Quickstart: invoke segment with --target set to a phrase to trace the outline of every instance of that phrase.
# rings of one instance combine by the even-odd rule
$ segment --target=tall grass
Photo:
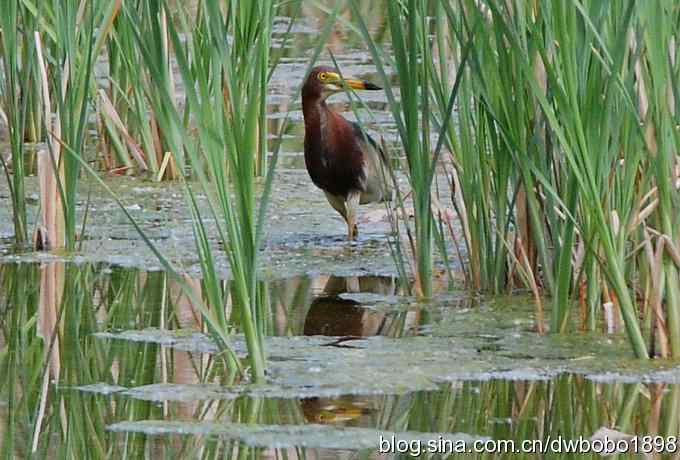
[[[635,171],[640,163],[636,113],[630,102],[629,91],[632,73],[625,74],[626,67],[627,27],[633,12],[630,5],[619,15],[609,16],[609,10],[592,5],[587,22],[577,8],[560,5],[552,10],[547,9],[543,16],[546,23],[556,25],[550,29],[554,36],[545,38],[565,45],[555,49],[549,60],[546,48],[540,49],[547,73],[553,100],[558,104],[552,105],[533,87],[552,132],[558,155],[553,164],[562,166],[562,186],[559,193],[567,219],[560,236],[555,277],[557,281],[551,326],[557,331],[565,330],[566,308],[573,281],[572,253],[580,235],[584,249],[601,258],[600,268],[605,276],[589,278],[585,282],[600,284],[614,291],[635,353],[640,357],[647,356],[646,344],[642,336],[634,303],[634,291],[628,289],[625,278],[626,229],[621,229],[616,221],[630,222],[636,196]],[[622,73],[629,79],[616,81]],[[576,32],[581,32],[578,41],[573,38]],[[553,107],[570,117],[560,116]],[[554,184],[548,192],[558,191]],[[619,161],[623,152],[623,166]]]
[[[78,185],[82,166],[90,170],[85,153],[89,116],[95,94],[99,95],[94,76],[95,65],[112,29],[116,33],[108,47],[129,52],[132,39],[137,52],[124,56],[126,75],[120,76],[122,65],[114,61],[111,67],[120,79],[110,81],[120,97],[126,96],[126,88],[119,88],[129,76],[134,84],[144,78],[144,102],[139,93],[133,94],[135,105],[128,118],[146,120],[147,102],[153,110],[153,133],[163,139],[154,145],[171,155],[179,178],[191,172],[199,179],[198,186],[208,196],[211,216],[217,223],[219,238],[228,252],[233,274],[232,302],[239,306],[250,352],[254,379],[259,380],[264,376],[264,353],[256,303],[267,296],[256,287],[256,268],[272,175],[268,175],[259,211],[256,207],[255,174],[258,168],[258,152],[266,156],[264,110],[269,64],[269,39],[273,17],[273,1],[249,6],[231,1],[225,13],[214,3],[202,4],[195,19],[196,33],[187,33],[191,41],[185,43],[175,22],[179,17],[157,2],[141,2],[138,6],[126,5],[117,30],[114,25],[121,10],[121,2],[81,2],[46,3],[26,12],[45,32],[26,35],[36,39],[35,62],[40,81],[40,93],[48,135],[47,149],[39,163],[43,224],[48,223],[43,242],[44,247],[74,249],[77,236]],[[16,160],[13,173],[16,202],[15,213],[18,238],[26,239],[23,191],[21,108],[18,89],[19,67],[14,43],[21,26],[31,26],[31,22],[16,23],[20,15],[3,19],[9,32],[3,46],[10,77],[3,93],[11,98]],[[219,282],[205,225],[192,186],[187,185],[188,197],[194,214],[197,245],[207,283],[207,297],[217,320],[208,322],[222,340],[231,328],[224,314],[227,297]],[[125,128],[112,103],[102,98],[99,104],[107,110],[107,132],[112,137],[120,133],[114,129]],[[181,102],[176,92],[172,64],[175,57],[187,96]],[[187,21],[179,20],[182,33],[191,31]],[[129,147],[134,145],[126,129],[124,135]],[[189,131],[198,126],[197,139]],[[146,159],[140,154],[136,160],[141,164]],[[163,173],[157,161],[155,173]]]
[[[36,85],[35,57],[35,41],[31,30],[34,25],[34,19],[19,0],[3,0],[0,4],[3,13],[0,18],[0,27],[2,31],[0,38],[0,107],[7,119],[11,157],[7,160],[0,154],[0,161],[10,189],[15,242],[20,247],[28,241],[28,234],[24,179],[25,149],[25,136],[31,115],[27,92]]]
[[[248,347],[253,381],[261,381],[264,376],[265,359],[260,302],[266,301],[266,295],[258,291],[256,281],[259,252],[273,175],[269,170],[257,210],[256,203],[255,174],[258,168],[258,152],[266,153],[265,124],[262,117],[269,69],[269,38],[273,17],[273,2],[267,1],[247,5],[237,2],[229,2],[225,12],[212,2],[201,3],[194,19],[193,31],[184,42],[180,37],[180,32],[189,32],[187,23],[180,30],[170,19],[162,22],[169,46],[173,49],[185,93],[186,117],[178,112],[173,89],[167,84],[158,85],[152,90],[151,99],[155,113],[164,115],[157,121],[177,162],[185,157],[198,181],[194,184],[187,183],[187,198],[191,206],[197,249],[206,286],[206,297],[214,319],[209,323],[222,330],[218,336],[223,338],[231,326],[224,312],[228,295],[239,312]],[[134,30],[150,81],[168,82],[169,62],[163,47],[158,46],[158,41],[148,41],[139,27]],[[232,280],[230,293],[221,288],[207,226],[207,218],[214,222],[218,237],[225,249],[230,263]],[[156,30],[161,30],[156,18],[169,16],[167,7],[148,2],[147,18]],[[208,210],[199,207],[196,188],[208,198]],[[196,129],[196,142],[189,135],[188,120]],[[126,13],[131,20],[133,12],[126,8]]]
[[[54,9],[54,5],[46,4],[37,10],[21,2],[5,1],[3,5],[2,32],[2,57],[4,81],[2,86],[3,106],[8,115],[12,157],[11,161],[12,175],[3,159],[3,165],[11,189],[16,242],[22,243],[27,240],[26,208],[23,183],[25,155],[24,140],[34,140],[39,129],[35,125],[35,120],[41,120],[47,126],[49,149],[49,158],[39,153],[38,172],[41,178],[41,206],[43,213],[43,228],[38,234],[39,246],[64,247],[64,225],[67,230],[69,241],[75,242],[75,206],[61,208],[69,202],[75,203],[75,192],[78,172],[72,160],[61,161],[60,144],[64,142],[82,144],[83,117],[69,117],[62,121],[58,114],[77,109],[87,97],[89,66],[87,62],[78,61],[78,72],[70,73],[80,51],[75,15],[76,6],[74,2],[67,2]],[[64,220],[55,217],[55,208],[63,209],[67,221],[52,225],[54,220]],[[33,102],[40,101],[39,116],[32,116]],[[75,80],[80,80],[81,91],[74,87]],[[45,187],[48,183],[53,184],[56,179],[58,187]],[[52,113],[55,109],[58,113],[53,121]],[[55,171],[62,173],[55,177]]]
[[[94,68],[99,51],[117,14],[116,3],[102,2],[96,3],[72,0],[65,2],[46,2],[36,9],[27,7],[23,19],[22,27],[40,26],[33,32],[35,39],[36,92],[41,103],[47,135],[47,148],[39,153],[38,170],[41,187],[42,230],[38,234],[40,247],[75,249],[78,226],[77,208],[81,158],[84,157],[91,97],[94,90]]]
[[[255,174],[257,167],[258,152],[266,152],[266,136],[262,135],[265,124],[260,117],[265,103],[269,52],[269,32],[272,26],[273,2],[265,1],[246,7],[238,2],[230,2],[225,16],[216,4],[204,3],[196,19],[200,31],[193,35],[192,54],[181,43],[175,30],[171,28],[170,33],[182,77],[187,93],[187,105],[195,115],[199,132],[200,151],[190,151],[189,157],[203,191],[210,199],[211,214],[215,220],[220,238],[228,251],[233,283],[231,293],[233,304],[240,310],[242,326],[246,335],[253,380],[257,382],[263,380],[266,360],[264,348],[261,311],[257,304],[265,300],[257,289],[257,271],[260,245],[271,185],[271,174],[260,199],[260,209],[258,214],[255,204]],[[203,274],[214,285],[218,279],[203,218],[196,202],[193,190],[189,188],[195,222],[195,235],[200,249]],[[211,289],[211,299],[217,307],[225,304],[216,289]],[[234,40],[230,47],[228,40],[230,36]]]
[[[135,170],[148,173],[154,180],[183,178],[190,173],[184,151],[174,148],[182,142],[176,130],[165,130],[168,113],[159,112],[162,108],[161,101],[167,97],[173,111],[182,112],[178,105],[180,101],[173,64],[172,50],[168,30],[168,21],[173,19],[173,13],[166,11],[159,2],[140,2],[134,5],[125,5],[126,14],[122,14],[115,23],[112,31],[113,39],[107,42],[110,86],[107,91],[100,91],[101,123],[105,135],[103,145],[106,150],[105,164],[111,171],[124,172]],[[144,62],[152,59],[153,73],[148,72]]]
[[[649,346],[677,356],[678,280],[676,259],[678,211],[676,158],[671,154],[677,144],[675,97],[671,89],[678,79],[674,28],[679,11],[667,5],[662,8],[642,7],[632,2],[536,2],[532,4],[462,0],[457,8],[446,7],[447,20],[452,32],[447,36],[454,64],[456,53],[466,40],[474,40],[469,73],[464,81],[458,119],[448,127],[447,144],[451,152],[455,205],[462,221],[469,257],[468,278],[472,287],[496,291],[521,283],[513,274],[522,271],[525,284],[544,287],[552,297],[551,331],[567,331],[571,314],[579,310],[584,328],[594,329],[605,304],[615,307],[621,315],[636,356],[647,358]],[[647,342],[643,337],[643,326],[652,324],[658,333]],[[486,33],[473,34],[475,23],[484,22]],[[660,241],[670,244],[671,251],[658,250]]]
[[[460,0],[456,3],[413,0],[387,4],[387,20],[391,34],[393,60],[378,48],[353,3],[359,27],[386,87],[386,94],[406,156],[415,209],[416,278],[421,296],[431,292],[433,222],[430,195],[439,148],[429,140],[441,132],[450,155],[448,167],[454,206],[460,219],[467,256],[465,272],[470,288],[498,292],[516,287],[531,287],[537,301],[537,330],[543,331],[542,294],[549,293],[552,303],[550,326],[554,333],[570,329],[570,318],[580,315],[582,327],[594,330],[607,308],[618,310],[635,353],[641,359],[658,349],[661,355],[678,355],[679,326],[678,255],[678,182],[676,93],[678,74],[676,25],[680,12],[668,3],[662,8],[628,2],[516,2]],[[384,69],[389,65],[396,71],[400,100],[396,96]],[[458,95],[457,113],[451,117],[450,106]]]
[[[446,142],[451,155],[451,183],[454,191],[453,204],[460,218],[469,261],[466,278],[471,288],[498,293],[504,290],[509,276],[508,247],[504,242],[509,239],[510,226],[516,203],[520,214],[516,222],[517,238],[523,242],[528,258],[534,260],[534,253],[529,247],[531,240],[526,210],[533,209],[532,215],[536,214],[538,205],[533,194],[523,200],[519,193],[522,177],[530,177],[527,170],[517,163],[514,145],[526,146],[523,155],[538,155],[540,146],[529,142],[535,124],[535,105],[531,99],[525,101],[516,87],[522,85],[523,79],[512,60],[512,55],[504,48],[489,50],[495,34],[486,32],[486,17],[472,2],[465,2],[458,10],[445,3],[437,34],[439,53],[437,65],[444,71],[449,66],[460,67],[460,43],[466,40],[474,40],[470,62],[471,72],[462,84],[456,120],[451,120],[446,129]],[[443,94],[440,88],[447,83],[444,78],[436,88],[435,96],[439,105],[443,105]],[[473,37],[473,27],[477,27],[481,30]]]
[[[147,99],[152,96],[143,68],[140,64],[141,58],[140,51],[133,31],[136,24],[140,23],[147,24],[143,27],[147,40],[159,40],[158,28],[152,27],[143,3],[138,3],[136,16],[119,15],[112,24],[111,39],[105,42],[105,54],[108,59],[108,72],[109,86],[105,89],[100,89],[97,97],[100,134],[101,161],[107,170],[121,173],[148,172],[153,179],[176,178],[183,169],[181,163],[178,167],[166,147],[165,134],[158,129],[157,117]],[[164,56],[169,57],[167,46],[167,39],[158,41],[157,46],[165,46],[166,50]]]
[[[442,145],[442,135],[430,113],[435,109],[429,96],[434,82],[439,78],[432,64],[432,48],[430,44],[429,2],[422,0],[410,0],[402,4],[395,2],[387,2],[387,19],[391,36],[394,58],[381,50],[371,35],[365,21],[361,16],[357,1],[352,1],[351,5],[359,23],[360,32],[368,46],[383,83],[391,112],[396,123],[400,139],[407,159],[409,184],[413,198],[415,221],[415,240],[413,250],[416,268],[416,290],[419,295],[426,298],[432,295],[433,242],[435,231],[432,209],[431,190]],[[453,87],[445,93],[445,103],[440,108],[440,121],[444,123],[451,118],[453,103],[457,94],[459,77]],[[399,83],[399,100],[387,73],[387,66],[395,68]],[[433,135],[438,135],[435,149],[431,141]],[[460,78],[463,65],[457,70]]]
[[[274,1],[247,4],[231,0],[224,11],[212,2],[201,3],[190,25],[185,21],[168,21],[164,23],[185,93],[184,111],[181,117],[169,86],[156,86],[150,99],[154,113],[164,115],[156,121],[169,140],[170,153],[186,158],[196,182],[187,183],[187,197],[192,214],[195,240],[204,281],[204,295],[211,310],[203,312],[213,336],[226,348],[234,317],[244,331],[249,354],[252,381],[263,381],[266,361],[263,339],[268,330],[269,298],[268,285],[256,280],[278,150],[285,123],[282,127],[259,191],[256,177],[263,172],[267,150],[264,111],[268,81],[272,72],[270,60],[270,38],[274,15]],[[149,45],[139,29],[134,30],[150,81],[162,81],[167,62],[159,58],[162,51]],[[231,276],[228,291],[222,287],[210,234],[215,231],[229,261]],[[309,64],[310,69],[323,48],[339,9],[339,4],[330,14]],[[225,307],[229,300],[236,314],[231,319],[225,316]],[[162,17],[169,10],[164,6],[148,18]],[[207,198],[207,205],[199,205],[199,192]]]
[[[135,162],[142,169],[150,169],[156,179],[166,176],[181,178],[190,175],[197,181],[186,182],[187,198],[192,212],[197,249],[205,281],[204,294],[209,309],[202,308],[208,328],[222,345],[227,348],[233,320],[225,315],[226,305],[231,302],[246,336],[254,382],[263,380],[265,360],[262,338],[268,328],[265,316],[269,299],[267,284],[256,283],[259,253],[263,237],[275,162],[268,169],[260,194],[256,189],[256,176],[262,173],[267,152],[264,110],[270,69],[270,40],[274,10],[274,2],[246,4],[233,1],[224,10],[213,2],[201,3],[192,18],[187,19],[188,9],[174,10],[159,2],[141,2],[135,5],[108,4],[104,10],[81,3],[77,11],[72,3],[57,11],[55,5],[50,5],[51,42],[37,46],[45,115],[50,120],[47,161],[42,161],[41,181],[50,184],[49,191],[41,193],[54,229],[48,232],[50,247],[73,246],[76,238],[75,225],[78,181],[81,167],[93,173],[84,154],[86,128],[94,95],[103,114],[100,120],[117,158],[128,168]],[[212,222],[230,263],[232,278],[228,291],[220,281],[211,236]],[[109,92],[97,89],[92,70],[103,48],[109,49]],[[168,270],[174,269],[142,234]],[[328,20],[321,37],[327,37],[334,21]],[[51,214],[55,206],[64,213],[62,221]],[[326,38],[316,47],[312,60],[316,60]],[[180,85],[175,84],[175,69],[179,70]],[[208,206],[198,205],[204,195]],[[126,126],[124,120],[132,120],[132,126]],[[192,300],[202,303],[194,293]],[[138,143],[132,135],[142,136]],[[332,19],[340,8],[333,9]]]
[[[642,24],[641,55],[647,58],[638,63],[642,80],[638,82],[639,107],[641,119],[645,126],[645,142],[648,152],[648,175],[649,185],[641,191],[647,193],[646,189],[655,190],[658,207],[648,225],[659,243],[668,248],[655,265],[658,278],[650,280],[655,286],[653,299],[657,304],[651,306],[659,311],[662,304],[666,305],[665,319],[667,325],[668,347],[673,357],[680,357],[680,168],[680,160],[677,153],[680,142],[678,130],[680,99],[677,92],[680,82],[680,65],[678,57],[678,41],[677,26],[680,19],[680,10],[677,5],[663,4],[658,8],[651,4],[635,5]],[[639,194],[635,204],[638,211],[644,201]],[[639,211],[633,215],[636,224],[641,219]]]

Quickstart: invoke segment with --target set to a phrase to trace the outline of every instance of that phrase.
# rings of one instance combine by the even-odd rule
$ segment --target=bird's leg
[[[347,210],[346,201],[343,197],[331,194],[325,191],[323,191],[329,203],[343,218],[348,223],[348,214]]]
[[[355,222],[353,223],[349,223],[348,221],[348,239],[349,241],[353,241],[357,239],[358,235],[358,226]]]
[[[350,192],[347,197],[346,202],[346,220],[348,228],[348,240],[355,240],[358,235],[358,227],[356,222],[356,218],[357,210],[360,200],[360,192]]]

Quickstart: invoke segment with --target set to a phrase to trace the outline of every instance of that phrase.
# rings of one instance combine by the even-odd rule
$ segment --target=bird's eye
[[[324,72],[320,72],[318,76],[319,80],[323,80],[322,81],[327,79],[327,74]]]

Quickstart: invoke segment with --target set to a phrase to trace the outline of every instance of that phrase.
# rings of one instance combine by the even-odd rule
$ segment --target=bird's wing
[[[351,122],[352,127],[357,138],[362,139],[379,154],[380,159],[386,166],[388,163],[388,159],[386,154],[376,141],[367,133],[363,130],[359,124],[355,122]]]
[[[362,193],[360,203],[362,204],[379,201],[391,200],[392,196],[392,191],[388,160],[386,154],[373,138],[369,135],[356,123],[351,122],[356,137],[359,141],[360,147],[364,155],[364,169],[366,178],[365,191]]]

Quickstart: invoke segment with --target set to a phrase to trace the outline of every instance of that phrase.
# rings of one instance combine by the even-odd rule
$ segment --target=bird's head
[[[353,89],[364,90],[378,90],[383,89],[378,86],[370,82],[353,78],[343,78],[334,68],[326,66],[318,66],[312,69],[305,82],[302,89],[303,97],[310,97],[324,99],[333,94],[342,91],[348,87]]]

